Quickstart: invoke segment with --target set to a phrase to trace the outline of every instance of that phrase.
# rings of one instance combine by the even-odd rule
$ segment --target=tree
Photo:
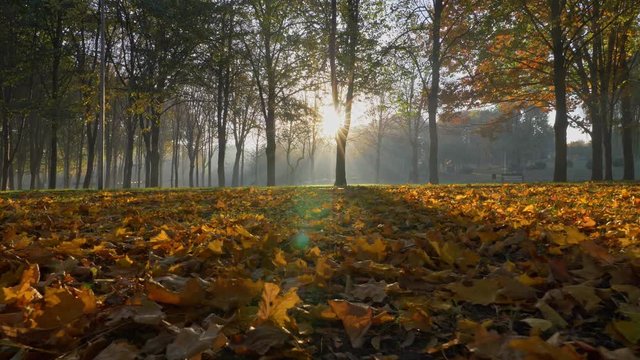
[[[342,125],[338,130],[336,137],[336,173],[335,186],[347,186],[346,173],[346,150],[347,140],[351,124],[353,102],[354,98],[356,69],[358,41],[359,37],[360,29],[359,19],[360,15],[360,0],[346,0],[345,19],[346,24],[345,35],[345,62],[344,67],[346,75],[346,92],[344,104],[344,113],[345,119]],[[336,43],[337,23],[336,19],[337,15],[337,7],[336,0],[331,0],[331,26],[329,42],[329,54],[331,66],[330,70],[332,95],[335,109],[340,108],[337,102],[338,96],[338,77],[336,65],[337,47]]]
[[[382,92],[377,97],[376,102],[374,102],[367,115],[370,120],[367,126],[365,136],[366,141],[374,148],[375,166],[375,183],[380,183],[380,173],[383,143],[383,139],[388,132],[393,119],[393,114],[391,105],[388,99],[388,95]]]
[[[338,130],[336,136],[336,171],[335,186],[346,186],[346,149],[349,132],[351,127],[353,104],[357,93],[365,94],[371,92],[375,85],[376,71],[383,66],[381,47],[383,39],[382,33],[385,27],[384,19],[388,9],[383,1],[374,1],[362,2],[358,0],[346,0],[342,2],[330,0],[328,11],[327,26],[328,59],[330,67],[329,76],[331,91],[331,96],[335,113],[344,115],[344,120]],[[344,101],[340,98],[344,93]]]
[[[7,190],[11,176],[11,169],[15,158],[19,151],[24,151],[23,140],[25,127],[30,114],[34,109],[34,89],[35,85],[34,72],[36,72],[36,29],[32,24],[30,14],[34,9],[30,6],[19,1],[7,1],[0,5],[0,23],[6,24],[5,30],[0,35],[0,111],[2,130],[2,142],[0,162],[1,175],[0,180],[0,190]]]
[[[253,79],[256,85],[261,112],[265,122],[266,155],[267,161],[267,186],[274,186],[276,181],[276,120],[278,116],[278,107],[283,105],[290,97],[308,88],[315,86],[313,82],[318,65],[315,36],[316,32],[312,22],[303,21],[306,2],[301,1],[291,2],[276,0],[249,0],[248,13],[249,20],[245,20],[244,31],[248,35],[243,37],[246,58],[249,62]]]
[[[402,21],[400,33],[391,47],[396,50],[405,54],[417,69],[421,85],[421,91],[426,97],[429,134],[429,181],[435,184],[439,182],[438,167],[438,112],[442,112],[441,90],[443,85],[441,80],[443,69],[449,68],[450,73],[459,73],[463,71],[470,57],[468,50],[461,46],[463,40],[471,34],[471,30],[475,27],[476,17],[473,12],[482,7],[477,1],[469,0],[438,0],[424,1],[406,0],[402,5],[398,15]]]
[[[257,125],[258,108],[257,97],[251,91],[250,86],[237,86],[235,92],[231,106],[232,110],[231,123],[231,131],[233,135],[235,150],[235,154],[232,177],[232,186],[239,186],[241,178],[241,160],[244,153],[246,140],[249,134]],[[248,80],[241,83],[247,85]]]
[[[121,82],[127,86],[130,102],[129,110],[133,116],[127,120],[128,135],[128,146],[132,144],[130,140],[134,138],[131,124],[138,120],[145,148],[145,184],[150,187],[159,187],[161,117],[168,108],[164,106],[165,102],[175,96],[178,88],[186,83],[190,75],[189,71],[194,63],[197,48],[204,42],[207,35],[207,22],[214,8],[213,4],[194,0],[189,0],[178,3],[168,0],[150,2],[119,0],[117,4],[117,11],[121,43],[119,61],[114,61]],[[125,157],[125,167],[132,163],[132,151],[128,148]],[[130,173],[125,170],[125,177],[130,177]]]

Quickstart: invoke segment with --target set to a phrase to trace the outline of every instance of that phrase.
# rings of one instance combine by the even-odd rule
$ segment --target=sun
[[[327,137],[331,137],[335,136],[342,125],[342,119],[340,113],[336,111],[332,104],[325,105],[321,108],[322,122],[322,127],[321,132],[323,136]]]

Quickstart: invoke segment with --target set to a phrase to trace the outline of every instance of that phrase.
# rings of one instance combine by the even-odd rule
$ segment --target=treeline
[[[367,142],[381,142],[392,127],[406,134],[411,168],[410,181],[421,181],[419,170],[425,146],[428,181],[437,184],[442,162],[438,157],[438,123],[463,120],[467,109],[494,107],[503,115],[488,123],[496,125],[533,107],[555,112],[555,181],[567,181],[567,129],[570,123],[592,136],[592,179],[613,179],[613,133],[621,133],[625,179],[634,179],[634,145],[638,139],[640,111],[639,0],[579,1],[375,0],[104,0],[104,15],[97,0],[5,0],[0,5],[0,67],[1,113],[0,164],[2,189],[95,187],[98,158],[102,154],[106,187],[161,186],[162,174],[169,174],[171,186],[221,186],[246,184],[245,176],[265,173],[265,184],[296,183],[296,174],[302,163],[312,173],[321,147],[328,145],[321,132],[328,105],[342,120],[335,141],[335,185],[347,185],[346,155],[355,102],[369,104]],[[105,18],[106,117],[103,129],[99,117],[100,17]],[[382,146],[371,146],[379,170]],[[98,145],[104,136],[104,152]]]

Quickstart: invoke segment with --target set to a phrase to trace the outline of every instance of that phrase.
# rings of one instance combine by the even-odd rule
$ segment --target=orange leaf
[[[373,312],[371,307],[365,305],[352,303],[342,300],[330,300],[328,303],[338,318],[342,320],[343,325],[353,347],[358,348],[364,344],[364,336],[372,324]]]

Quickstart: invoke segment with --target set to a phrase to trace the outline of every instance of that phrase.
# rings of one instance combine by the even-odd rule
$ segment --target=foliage
[[[0,270],[0,308],[0,357],[65,358],[132,358],[142,356],[176,359],[267,355],[273,358],[351,358],[373,353],[375,358],[478,358],[579,359],[584,358],[631,359],[640,346],[639,280],[640,190],[637,186],[583,184],[558,186],[543,185],[314,188],[289,188],[186,191],[6,193],[0,200]]]

